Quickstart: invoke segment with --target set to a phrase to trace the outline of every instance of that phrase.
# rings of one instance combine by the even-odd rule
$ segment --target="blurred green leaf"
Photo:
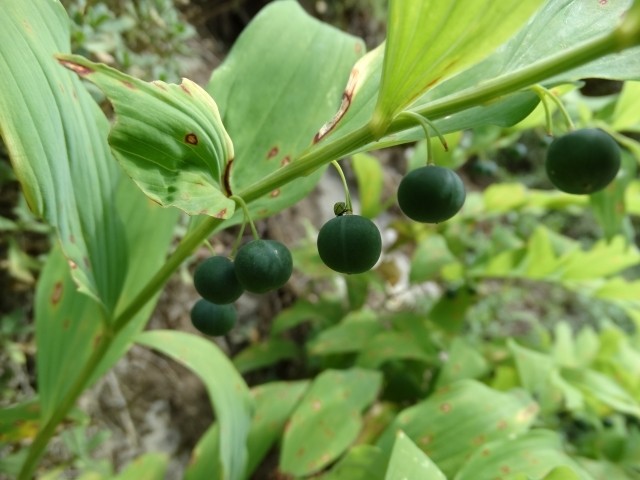
[[[617,99],[616,106],[611,119],[611,128],[617,131],[636,131],[640,130],[640,82],[636,81],[628,81],[624,83],[622,90]]]
[[[423,451],[419,449],[411,439],[404,432],[399,431],[396,436],[385,478],[385,480],[416,480],[420,479],[429,480],[446,480],[445,476]]]
[[[161,352],[182,363],[198,375],[205,385],[216,414],[217,421],[220,426],[220,437],[225,440],[220,444],[219,454],[220,458],[220,470],[211,474],[225,480],[237,480],[243,478],[248,457],[246,443],[250,425],[252,405],[249,391],[243,379],[223,352],[213,343],[201,337],[177,331],[162,331],[156,330],[140,333],[136,338],[137,343]]]
[[[394,360],[407,359],[417,360],[428,362],[433,359],[432,354],[424,350],[418,341],[407,332],[382,331],[369,340],[364,346],[356,361],[357,365],[364,368],[378,368],[386,362]]]
[[[295,342],[288,340],[273,337],[265,339],[244,349],[233,358],[233,363],[240,373],[245,373],[254,370],[270,366],[284,360],[294,359],[300,356],[300,349]]]
[[[109,134],[109,143],[114,154],[125,171],[149,198],[163,206],[176,206],[191,215],[202,214],[224,219],[233,215],[235,204],[224,191],[223,178],[227,164],[234,158],[233,145],[223,125],[215,102],[206,91],[190,80],[184,78],[180,85],[156,81],[149,83],[118,71],[103,64],[97,64],[77,55],[58,55],[58,60],[61,64],[99,87],[113,105],[117,119]]]
[[[394,422],[380,438],[377,445],[390,454],[397,431],[402,430],[422,449],[447,477],[451,477],[463,464],[468,456],[491,441],[506,440],[527,431],[535,419],[538,409],[537,405],[528,397],[521,392],[515,393],[504,393],[493,390],[478,382],[471,380],[462,380],[442,388],[426,400],[401,411]]]
[[[319,477],[318,480],[384,480],[384,474],[386,466],[386,460],[380,449],[374,446],[364,444],[353,446],[336,464],[330,471]]]
[[[322,299],[314,303],[304,300],[298,301],[290,307],[281,311],[276,317],[273,322],[271,330],[271,335],[277,335],[302,323],[310,321],[317,322],[336,323],[343,315],[343,308],[340,303],[326,299]]]
[[[462,379],[479,379],[490,371],[490,366],[481,353],[468,342],[462,338],[454,338],[447,352],[447,358],[441,371],[438,376],[436,386],[438,388]]]
[[[382,201],[383,182],[384,174],[380,161],[375,157],[369,154],[361,153],[353,156],[351,162],[358,184],[358,198],[360,202],[361,215],[368,218],[375,218],[384,208]]]
[[[147,453],[135,459],[125,468],[123,472],[113,478],[113,480],[163,480],[165,476],[169,459],[167,455],[162,453]]]
[[[280,461],[280,468],[283,472],[301,476],[317,472],[340,456],[355,440],[362,426],[360,411],[373,402],[381,385],[381,376],[380,372],[358,369],[340,371],[326,370],[315,379],[291,417],[283,439]]]
[[[437,275],[443,266],[456,261],[456,257],[449,250],[446,240],[440,235],[430,235],[418,244],[412,258],[409,279],[412,283],[420,283],[431,279]]]
[[[415,0],[396,0],[390,2],[384,60],[379,96],[373,118],[373,130],[381,135],[394,116],[434,85],[486,57],[518,30],[538,7],[542,4],[541,0],[491,2],[492,0],[469,2],[459,0],[446,2]]]
[[[560,478],[567,480],[574,478],[589,480],[593,478],[585,472],[563,451],[560,437],[554,432],[542,430],[534,430],[514,439],[506,439],[488,443],[474,453],[453,478],[455,480],[474,480],[482,478],[512,478],[514,474],[526,475],[530,478]],[[557,477],[563,471],[557,472],[551,477],[546,476],[555,468],[563,466],[567,468],[564,471],[574,472],[566,477]],[[578,471],[578,476],[574,473]]]
[[[350,312],[338,325],[325,329],[316,337],[307,344],[308,352],[313,355],[328,355],[332,354],[358,352],[365,348],[374,336],[385,329],[373,310],[365,309],[360,311]]]

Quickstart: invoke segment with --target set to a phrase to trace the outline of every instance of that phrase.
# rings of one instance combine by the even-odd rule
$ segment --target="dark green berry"
[[[341,215],[330,220],[321,227],[317,240],[317,245],[319,256],[326,265],[333,270],[341,273],[354,274],[366,272],[374,266],[380,257],[382,245],[380,232],[372,221],[359,215]]]
[[[620,148],[610,135],[600,129],[581,129],[569,133],[553,140],[548,149],[545,164],[546,173],[552,184],[558,189],[564,192],[574,194],[590,194],[603,189],[615,178],[620,167]]]
[[[460,210],[464,203],[466,195],[464,185],[459,176],[451,169],[431,165],[418,168],[410,172],[402,179],[397,192],[398,204],[405,215],[415,221],[426,223],[438,223],[450,219]]]
[[[237,315],[235,307],[230,304],[219,305],[208,301],[204,299],[200,299],[193,307],[191,311],[191,320],[194,327],[204,334],[211,336],[219,336],[227,334],[234,326],[237,319]]]
[[[226,257],[222,256],[214,256],[205,260],[199,264],[194,273],[194,285],[197,291],[204,299],[217,304],[226,304],[231,303],[238,299],[242,294],[244,290],[237,277],[235,271],[234,263]]]
[[[277,241],[260,239],[251,241],[240,248],[235,258],[235,271],[241,285],[248,291],[254,293],[264,293],[281,287],[289,280],[293,269],[293,263],[291,253],[285,245]]]

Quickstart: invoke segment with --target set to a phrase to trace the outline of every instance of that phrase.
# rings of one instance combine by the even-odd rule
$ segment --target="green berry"
[[[247,243],[238,250],[235,260],[235,271],[241,285],[248,291],[254,293],[264,293],[281,287],[288,281],[292,273],[293,265],[291,253],[285,245],[277,241],[259,239]]]
[[[227,334],[235,325],[237,318],[236,310],[234,306],[230,304],[219,305],[208,301],[204,299],[200,299],[193,307],[191,311],[191,320],[194,327],[204,334],[211,336],[219,336]]]
[[[556,188],[567,193],[576,194],[590,194],[603,189],[615,178],[620,167],[620,148],[610,135],[600,129],[581,129],[569,133],[553,140],[548,149],[545,165],[548,178]]]
[[[199,264],[194,273],[194,285],[197,291],[202,297],[210,302],[218,304],[226,304],[231,303],[238,299],[242,294],[244,290],[237,278],[235,271],[234,264],[231,260],[223,256],[213,256]]]
[[[398,204],[405,215],[415,221],[426,223],[437,223],[448,220],[460,210],[464,203],[466,195],[464,185],[459,176],[452,170],[442,167],[429,165],[410,171],[402,180],[397,191]]]
[[[362,273],[371,269],[380,258],[382,245],[380,232],[372,221],[359,215],[341,215],[330,220],[321,227],[317,240],[317,245],[319,256],[326,265],[333,270],[341,273],[352,274]]]

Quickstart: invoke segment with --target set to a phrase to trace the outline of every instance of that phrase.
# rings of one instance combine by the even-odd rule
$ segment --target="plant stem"
[[[427,161],[427,165],[434,165],[433,157],[431,137],[429,129],[430,128],[436,133],[445,151],[448,151],[448,145],[445,138],[430,120],[412,111],[403,111],[396,117],[404,116],[415,121],[423,128],[426,139]]]
[[[338,162],[335,160],[331,162],[331,163],[337,171],[341,179],[343,186],[345,197],[346,210],[349,214],[353,212],[352,204],[348,186],[345,176]]]
[[[253,236],[255,240],[259,240],[260,238],[254,223],[252,219],[248,208],[243,198],[233,194],[230,198],[240,205],[243,211],[244,217],[244,221],[246,222],[248,221]],[[244,227],[244,222],[243,223],[243,229]]]

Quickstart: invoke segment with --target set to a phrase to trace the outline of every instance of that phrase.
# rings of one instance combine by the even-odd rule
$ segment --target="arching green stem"
[[[349,213],[353,212],[351,199],[347,182],[344,174],[339,164],[335,159],[331,163],[337,171],[341,179],[343,186],[345,194],[345,201],[346,207],[345,212]]]
[[[567,125],[568,130],[572,131],[576,129],[571,118],[562,101],[548,89],[540,85],[535,85],[530,88],[537,94],[541,101],[545,110],[545,115],[547,128],[549,135],[553,134],[551,115],[550,108],[548,102],[549,99],[554,102],[561,114]]]
[[[246,226],[247,221],[245,216],[242,223],[235,241],[234,242],[230,255],[231,258],[234,258],[237,251],[242,241],[242,240]]]
[[[397,115],[398,118],[403,116],[414,120],[421,125],[424,131],[426,140],[427,160],[427,165],[433,165],[433,153],[431,145],[431,140],[430,127],[435,132],[446,151],[448,151],[448,145],[446,140],[433,123],[426,118],[412,111],[404,111]]]
[[[234,195],[233,194],[230,198],[236,202],[242,209],[244,213],[245,222],[249,223],[254,239],[258,240],[260,237],[258,233],[247,206],[245,202],[241,197]],[[244,231],[244,225],[243,228]]]

